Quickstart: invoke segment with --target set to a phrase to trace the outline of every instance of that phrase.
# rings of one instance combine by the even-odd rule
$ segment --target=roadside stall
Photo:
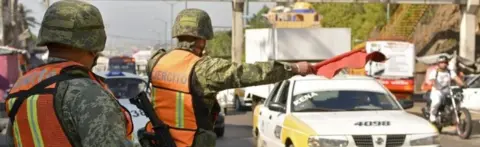
[[[28,51],[16,49],[4,46],[0,46],[0,103],[0,129],[4,134],[6,125],[8,123],[8,119],[5,110],[5,99],[7,95],[9,90],[20,76],[23,74],[23,71],[26,71],[26,64],[25,57]]]
[[[16,49],[4,46],[0,46],[0,70],[0,83],[0,96],[2,96],[0,102],[4,102],[4,99],[9,89],[22,74],[27,70],[26,59],[25,55],[27,54],[27,51],[23,50]]]

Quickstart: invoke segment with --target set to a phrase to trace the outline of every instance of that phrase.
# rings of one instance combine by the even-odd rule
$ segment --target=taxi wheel
[[[287,147],[294,147],[294,145],[290,139],[287,139],[286,146]]]

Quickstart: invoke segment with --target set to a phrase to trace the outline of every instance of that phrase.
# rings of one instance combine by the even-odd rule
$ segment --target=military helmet
[[[94,52],[100,52],[104,50],[106,41],[106,33],[105,33],[103,20],[100,12],[96,7],[89,3],[77,0],[62,0],[52,4],[45,12],[39,33],[37,46],[44,46],[50,43],[56,43],[70,46],[76,48]]]
[[[213,38],[213,30],[210,17],[209,16],[205,11],[199,9],[191,8],[190,9],[186,9],[181,11],[176,18],[175,23],[173,26],[172,31],[172,35],[173,37],[184,36],[190,36],[197,37],[202,39],[209,40]]]
[[[443,55],[442,54],[439,58],[438,56],[437,63],[447,63],[449,60],[447,56]]]

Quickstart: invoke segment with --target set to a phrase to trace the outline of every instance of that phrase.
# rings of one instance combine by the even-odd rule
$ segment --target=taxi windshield
[[[293,96],[292,103],[292,112],[306,112],[329,111],[348,111],[383,110],[399,110],[400,108],[393,98],[388,95],[389,94],[384,93],[368,91],[330,90],[332,91],[316,91],[301,93]]]
[[[141,79],[129,78],[113,78],[109,79],[106,79],[105,82],[116,98],[120,99],[124,99],[132,98],[139,94],[141,91],[145,90],[146,83],[145,81]]]
[[[120,63],[114,64],[116,63],[110,63],[109,68],[110,71],[119,72],[127,72],[131,73],[136,74],[135,65],[135,63]]]
[[[136,74],[136,64],[134,60],[131,59],[133,58],[123,57],[113,57],[108,60],[109,67],[109,71],[120,72],[127,72],[131,73]]]

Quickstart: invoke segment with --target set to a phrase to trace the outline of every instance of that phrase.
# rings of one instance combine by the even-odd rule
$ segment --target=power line
[[[163,2],[170,1],[183,2],[186,0],[88,0],[91,1],[110,1],[108,2],[117,1],[137,1],[152,2],[162,1]],[[194,2],[231,2],[234,0],[189,0],[187,1]]]
[[[155,41],[157,42],[161,40],[158,40],[154,39],[142,38],[136,37],[126,36],[111,34],[107,34],[107,36],[118,38],[130,39],[133,40],[148,41]]]

